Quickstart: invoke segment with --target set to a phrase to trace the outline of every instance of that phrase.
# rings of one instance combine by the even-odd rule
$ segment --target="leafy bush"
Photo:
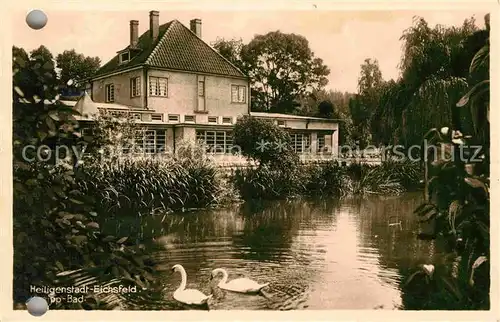
[[[272,121],[254,118],[250,116],[244,116],[238,120],[233,131],[233,143],[241,148],[242,154],[247,157],[258,161],[260,165],[268,164],[274,167],[284,167],[295,166],[299,161],[298,155],[293,150],[290,145],[291,139],[290,135],[283,129],[272,123]]]

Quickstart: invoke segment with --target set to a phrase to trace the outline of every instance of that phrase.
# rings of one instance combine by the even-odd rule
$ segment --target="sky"
[[[240,39],[247,43],[256,35],[278,30],[282,32],[299,34],[307,38],[311,49],[330,69],[329,82],[326,89],[355,92],[361,65],[366,58],[377,59],[384,79],[388,80],[397,78],[399,74],[398,66],[401,56],[401,36],[404,30],[410,27],[414,16],[422,16],[432,27],[437,23],[448,26],[460,26],[465,19],[475,16],[477,25],[484,28],[484,12],[450,10],[444,11],[349,11],[317,10],[291,11],[177,11],[160,10],[160,24],[176,19],[188,27],[191,19],[199,17],[202,21],[202,39],[209,44],[219,37],[227,39],[235,38]],[[12,13],[12,39],[14,44],[29,51],[43,44],[55,55],[69,49],[73,49],[88,56],[98,56],[104,64],[129,43],[129,20],[139,20],[139,36],[149,28],[149,11],[74,11],[68,12],[47,10],[48,22],[42,30],[33,30],[25,22],[26,12],[17,11]]]

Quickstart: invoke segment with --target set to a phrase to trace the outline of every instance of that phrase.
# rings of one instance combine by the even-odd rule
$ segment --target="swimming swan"
[[[217,268],[212,271],[211,278],[215,277],[221,273],[223,274],[223,278],[218,284],[219,288],[235,292],[246,293],[255,293],[259,292],[263,288],[269,285],[270,283],[260,284],[253,280],[246,278],[239,278],[231,280],[232,281],[227,282],[228,274],[226,270],[221,268]]]
[[[177,290],[173,294],[173,298],[179,302],[190,305],[203,305],[207,304],[208,299],[212,298],[212,295],[207,296],[198,290],[194,289],[185,289],[187,280],[187,275],[185,270],[182,265],[177,264],[172,267],[172,272],[180,272],[182,280],[180,285]]]

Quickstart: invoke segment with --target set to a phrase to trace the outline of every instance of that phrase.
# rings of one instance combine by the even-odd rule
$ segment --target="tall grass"
[[[284,169],[267,167],[238,169],[235,173],[233,180],[243,199],[279,199],[297,196],[328,196],[345,197],[351,195],[382,194],[398,194],[416,187],[420,179],[419,165],[408,161],[402,162],[385,162],[380,165],[354,164],[343,166],[336,161],[330,161],[321,163],[299,165],[295,168],[288,168]]]
[[[78,181],[85,192],[101,201],[99,207],[109,215],[118,214],[141,214],[161,212],[182,211],[197,208],[207,208],[225,204],[235,197],[228,182],[222,178],[217,167],[210,161],[195,154],[189,155],[178,155],[174,157],[167,156],[162,158],[140,157],[121,158],[111,163],[87,162],[78,169]]]

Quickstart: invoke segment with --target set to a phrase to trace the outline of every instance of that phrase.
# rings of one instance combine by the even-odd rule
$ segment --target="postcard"
[[[490,151],[495,149],[494,129],[489,127],[499,101],[489,91],[498,84],[499,7],[496,3],[417,4],[306,2],[117,2],[18,4],[9,7],[3,59],[5,86],[3,95],[13,110],[3,109],[2,194],[7,235],[1,240],[12,248],[4,252],[6,289],[4,321],[81,319],[210,320],[312,320],[412,318],[496,320],[498,295],[497,226],[490,214],[490,191],[495,183]]]

